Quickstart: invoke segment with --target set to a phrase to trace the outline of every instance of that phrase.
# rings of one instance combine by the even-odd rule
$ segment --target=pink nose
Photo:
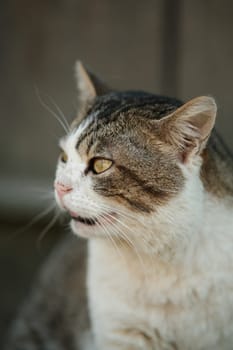
[[[55,184],[55,188],[59,197],[61,198],[66,194],[72,191],[72,187],[68,185],[62,184],[64,183],[56,182]]]

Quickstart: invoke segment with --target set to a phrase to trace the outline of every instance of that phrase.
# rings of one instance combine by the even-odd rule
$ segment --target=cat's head
[[[109,90],[92,75],[87,72],[79,62],[76,68],[80,105],[78,116],[72,124],[70,133],[61,139],[60,144],[62,151],[58,162],[55,183],[55,193],[58,204],[70,214],[72,230],[79,235],[90,238],[94,236],[125,240],[127,243],[139,241],[149,247],[157,245],[158,250],[169,243],[169,227],[175,228],[180,226],[195,225],[200,213],[203,189],[199,174],[202,159],[201,155],[215,122],[216,108],[214,100],[210,97],[198,97],[183,105],[177,100],[142,92],[114,92]]]

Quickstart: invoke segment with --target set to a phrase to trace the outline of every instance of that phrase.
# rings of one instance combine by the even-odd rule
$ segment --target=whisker
[[[133,214],[127,212],[127,213],[124,211],[120,209],[115,207],[113,208],[111,208],[111,207],[104,204],[101,204],[101,208],[106,209],[108,211],[109,211],[113,212],[118,213],[127,219],[132,218],[133,220],[137,220],[137,215],[133,215]]]
[[[37,244],[39,249],[40,249],[41,242],[42,240],[51,228],[53,227],[59,216],[60,215],[59,212],[57,212],[45,228],[43,229],[38,238]]]
[[[122,255],[119,250],[115,241],[111,234],[108,230],[104,224],[105,220],[106,221],[102,216],[101,219],[102,222],[98,222],[96,223],[99,227],[105,231],[106,235],[106,237],[110,240],[114,247],[118,252],[118,253],[122,258]],[[94,203],[92,203],[90,208],[93,215],[98,217],[100,215],[99,211],[99,207]],[[87,206],[88,204],[90,205],[87,200]]]
[[[135,234],[133,230],[125,223],[119,218],[122,217],[125,219],[133,219],[135,222],[136,216],[128,214],[130,215],[125,214],[122,210],[116,208],[112,209],[111,207],[104,204],[98,205],[92,201],[91,205],[88,200],[82,202],[84,206],[88,206],[90,213],[100,219],[97,223],[98,227],[102,229],[106,234],[107,239],[111,241],[118,253],[125,262],[126,260],[123,253],[122,255],[123,250],[120,249],[115,240],[115,238],[119,239],[119,238],[123,240],[128,246],[132,248],[132,250],[135,254],[139,262],[142,267],[142,270],[145,274],[146,268],[145,270],[145,265],[141,256],[134,242],[130,238],[127,234],[127,232],[131,232],[131,233]],[[119,216],[118,218],[111,214],[114,210]],[[110,220],[114,218],[114,221]]]
[[[44,108],[54,116],[54,117],[59,123],[62,127],[66,134],[68,134],[70,132],[69,127],[68,129],[66,123],[61,119],[57,115],[43,100],[41,96],[37,87],[35,87],[36,94],[39,101]]]
[[[42,199],[47,200],[54,200],[54,191],[43,188],[37,187],[30,187],[29,189],[32,194]]]
[[[113,220],[115,220],[123,226],[132,233],[134,234],[134,231],[126,224],[120,220],[116,217],[111,215],[110,213],[106,212],[107,215],[113,218],[115,219]]]
[[[53,98],[51,96],[47,96],[51,102],[55,107],[60,115],[66,126],[70,133],[70,126],[64,114]]]
[[[116,223],[109,221],[110,224],[114,226],[117,230],[117,232],[122,238],[125,241],[132,247],[140,263],[143,268],[143,270],[145,270],[145,266],[142,259],[141,255],[139,253],[137,248],[133,242],[127,235],[127,234],[116,225]],[[127,225],[126,225],[119,220],[117,220],[118,223],[123,225],[123,226],[127,228]],[[116,218],[110,215],[110,219],[111,218],[117,219]],[[108,214],[105,215],[109,216]],[[132,230],[129,231],[133,232]]]
[[[120,232],[121,233],[122,232],[123,236],[120,237],[123,238],[124,242],[128,243],[126,244],[133,248],[133,244],[131,240],[126,236],[124,234],[119,227],[110,220],[112,219],[107,216],[103,217],[105,218],[101,218],[102,221],[102,219],[105,220],[109,225],[110,223],[110,227],[112,231],[113,230],[115,236],[115,233],[118,237]],[[106,213],[105,215],[107,215]]]
[[[130,227],[120,220],[114,216],[109,213],[109,211],[112,209],[104,205],[101,205],[100,208],[96,207],[98,206],[94,204],[93,207],[95,207],[103,210],[103,214],[107,216],[105,218],[101,217],[101,220],[105,219],[105,221],[106,221],[115,227],[118,231],[116,231],[118,234],[121,233],[121,238],[129,244],[133,249],[143,268],[144,270],[145,266],[141,257],[136,246],[135,245],[126,234],[125,232],[118,227],[116,223],[111,221],[110,219],[114,219],[115,220],[128,231],[133,233],[134,235],[134,232]]]
[[[99,209],[103,211],[103,213],[108,215],[110,217],[122,224],[126,229],[133,233],[134,233],[130,227],[121,221],[110,213],[111,212],[113,211],[117,213],[121,216],[127,219],[131,218],[135,220],[137,219],[136,216],[128,214],[126,214],[122,211],[116,208],[112,209],[112,208],[106,205],[102,204],[97,206],[95,203],[92,203],[92,210],[95,210],[96,213],[97,211],[97,215],[99,215]],[[98,211],[96,210],[97,209],[98,209]]]
[[[120,257],[125,261],[124,257],[123,257],[122,253],[119,249],[113,237],[112,236],[110,231],[108,231],[107,226],[106,228],[103,224],[102,226],[99,222],[99,224],[101,227],[102,228],[103,228],[106,233],[107,237],[109,238],[117,252]],[[104,219],[106,218],[102,218],[103,222],[104,222],[108,221]]]
[[[54,203],[48,207],[38,214],[33,218],[24,226],[15,232],[13,232],[10,236],[11,239],[16,238],[16,236],[17,236],[29,230],[32,226],[38,222],[47,215],[55,208],[56,204]]]

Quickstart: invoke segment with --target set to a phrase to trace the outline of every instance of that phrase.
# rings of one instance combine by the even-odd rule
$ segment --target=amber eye
[[[68,156],[67,155],[63,150],[60,155],[60,158],[63,163],[66,163],[68,159]]]
[[[111,160],[102,158],[97,158],[93,160],[92,166],[94,173],[99,174],[104,172],[110,168],[112,166],[113,162]]]

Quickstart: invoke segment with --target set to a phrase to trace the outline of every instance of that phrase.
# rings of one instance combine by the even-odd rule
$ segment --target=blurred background
[[[80,59],[110,85],[119,89],[140,89],[176,97],[185,100],[203,94],[215,96],[219,108],[217,126],[229,147],[233,150],[233,100],[232,96],[233,84],[233,2],[229,0],[146,0],[142,1],[132,0],[2,0],[0,4],[0,157],[0,301],[0,349],[3,335],[21,302],[27,294],[31,283],[42,262],[59,239],[68,234],[68,230],[58,223],[41,239],[53,216],[49,214],[34,224],[29,228],[28,223],[38,214],[49,209],[52,203],[51,194],[56,161],[58,154],[57,142],[63,131],[52,114],[61,114],[60,109],[70,122],[76,111],[76,95],[73,66],[76,59]]]

